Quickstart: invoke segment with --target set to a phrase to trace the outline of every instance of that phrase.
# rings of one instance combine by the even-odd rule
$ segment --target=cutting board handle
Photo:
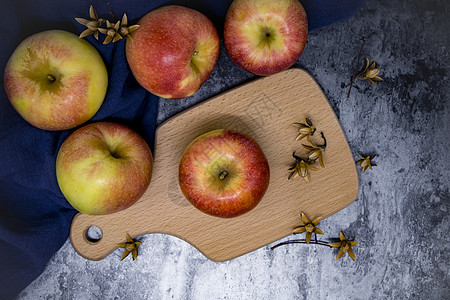
[[[124,241],[126,236],[118,237],[113,228],[111,228],[111,221],[108,222],[108,216],[98,216],[94,217],[79,213],[73,218],[71,227],[70,238],[72,244],[76,251],[84,257],[93,260],[101,260],[117,248],[117,243]],[[95,236],[91,236],[90,231],[94,231]],[[108,226],[101,226],[104,224],[108,224]],[[116,224],[121,223],[112,221]]]

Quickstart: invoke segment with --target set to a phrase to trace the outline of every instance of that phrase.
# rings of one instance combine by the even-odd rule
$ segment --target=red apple
[[[4,84],[7,95],[12,105],[23,118],[31,124],[39,128],[49,130],[61,130],[73,128],[85,122],[95,115],[102,104],[105,97],[108,83],[108,74],[102,58],[94,47],[86,41],[71,33],[59,30],[49,30],[31,36],[24,40],[15,50],[9,59],[4,72]]]
[[[195,10],[177,5],[171,5],[156,9],[148,13],[138,21],[139,28],[132,33],[132,38],[126,41],[126,57],[133,74],[140,85],[152,93],[164,98],[176,99],[188,97],[193,94],[200,88],[210,75],[217,61],[219,52],[219,39],[217,31],[212,23],[206,16]]]
[[[270,174],[268,161],[257,142],[251,137],[233,130],[220,129],[209,132],[200,136],[190,143],[183,155],[179,167],[179,184],[182,192],[185,196],[196,208],[210,215],[228,218],[244,214],[252,209],[259,203],[268,187]]]
[[[226,14],[224,29],[224,41],[227,52],[233,61],[245,70],[258,75],[270,75],[285,70],[295,63],[300,56],[306,44],[308,30],[307,17],[304,9],[298,0],[234,0]]]
[[[152,154],[145,140],[137,133],[125,125],[107,122],[100,122],[87,125],[73,132],[63,143],[58,153],[56,163],[56,173],[59,186],[64,196],[73,207],[82,213],[94,215],[114,213],[124,209],[135,203],[142,195],[150,183],[152,171]]]

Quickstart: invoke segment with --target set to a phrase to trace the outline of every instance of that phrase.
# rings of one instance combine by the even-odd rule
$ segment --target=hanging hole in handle
[[[85,230],[85,237],[88,242],[93,243],[97,243],[101,240],[102,236],[102,232],[100,228],[94,225],[89,227]]]

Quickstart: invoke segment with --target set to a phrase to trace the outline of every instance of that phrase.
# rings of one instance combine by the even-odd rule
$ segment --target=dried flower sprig
[[[293,123],[293,124],[297,129],[298,127],[299,134],[297,135],[296,140],[299,141],[306,137],[310,143],[310,136],[314,135],[314,133],[316,130],[315,126],[313,124],[310,119],[306,118],[305,119],[305,123]]]
[[[128,39],[131,38],[131,33],[140,27],[138,25],[134,25],[128,26],[128,19],[126,14],[123,14],[122,19],[116,22],[99,18],[95,10],[91,4],[90,9],[90,20],[81,18],[75,18],[75,20],[81,24],[86,26],[88,28],[81,33],[79,37],[82,38],[94,33],[94,37],[98,40],[98,34],[99,32],[106,35],[106,37],[103,44],[107,44],[111,42],[115,42],[120,40],[124,38]],[[106,20],[106,28],[101,27]],[[109,8],[112,17],[114,18],[114,16]]]
[[[306,158],[306,160],[298,156],[294,153],[292,154],[293,158],[294,156],[295,162],[290,169],[287,170],[292,171],[288,177],[289,180],[297,177],[298,176],[302,177],[306,182],[310,182],[310,170],[317,170],[317,168],[313,167],[311,163]]]
[[[373,159],[377,156],[375,155],[363,156],[362,154],[358,154],[358,155],[361,159],[356,162],[356,163],[362,167],[362,172],[364,173],[368,167],[371,171],[373,166],[378,166],[372,162],[372,158]]]
[[[318,160],[320,164],[324,169],[325,167],[323,160],[323,151],[325,151],[327,146],[327,141],[322,131],[321,135],[324,141],[324,144],[317,146],[312,140],[310,141],[311,145],[307,145],[303,144],[301,145],[308,151],[308,161],[313,162],[317,160]]]
[[[98,40],[99,36],[98,34],[99,32],[98,28],[99,29],[102,25],[104,21],[102,18],[98,18],[98,16],[95,10],[91,4],[89,11],[90,19],[79,18],[75,18],[76,21],[81,24],[87,27],[87,29],[82,32],[79,37],[80,38],[86,37],[87,36],[91,34],[94,34],[94,38]]]
[[[332,247],[339,248],[339,251],[337,255],[336,260],[339,260],[346,252],[351,257],[353,261],[356,261],[356,258],[354,252],[351,247],[352,247],[358,244],[358,241],[354,241],[355,237],[354,236],[351,240],[347,240],[343,232],[340,232],[340,242],[328,243],[328,245]]]
[[[112,23],[108,20],[106,20],[106,22],[107,28],[99,28],[98,30],[102,33],[106,35],[106,37],[103,43],[103,44],[107,44],[112,41],[113,43],[121,39],[122,39],[122,37],[119,32],[120,28],[120,21],[115,22],[117,23]]]
[[[351,78],[350,85],[347,96],[348,99],[355,79],[360,79],[367,80],[372,83],[375,87],[377,86],[376,82],[379,82],[384,80],[382,78],[378,76],[380,70],[379,68],[375,68],[375,62],[370,63],[368,58],[365,58],[365,66],[362,71],[361,70],[358,74],[357,71],[362,53],[363,48],[366,42],[364,38],[361,38],[361,39],[363,43],[359,52],[355,69]]]
[[[121,261],[122,260],[127,257],[131,252],[132,254],[133,260],[136,260],[138,253],[137,254],[137,249],[142,243],[143,242],[136,241],[135,242],[127,232],[126,238],[127,242],[118,244],[116,245],[120,248],[125,248],[125,250],[122,255],[121,257]]]
[[[310,222],[306,215],[302,214],[302,221],[304,224],[304,226],[300,226],[295,228],[293,233],[298,233],[307,232],[306,239],[302,240],[291,240],[279,243],[269,249],[273,250],[281,246],[291,244],[309,244],[325,246],[329,248],[339,248],[339,251],[337,255],[336,260],[342,258],[345,253],[349,254],[353,261],[356,261],[356,257],[352,248],[350,248],[358,244],[358,241],[354,241],[355,237],[354,236],[351,240],[347,240],[343,232],[340,232],[339,242],[329,242],[325,241],[317,240],[317,234],[323,234],[323,232],[318,228],[316,226],[321,219],[317,218]],[[313,232],[315,233],[315,240],[311,241],[311,237]]]
[[[301,215],[302,222],[305,225],[296,227],[293,229],[293,233],[296,234],[306,232],[306,240],[307,244],[309,244],[312,236],[312,233],[315,233],[316,237],[316,242],[317,240],[317,234],[321,234],[322,235],[324,234],[322,230],[316,227],[319,222],[320,222],[321,218],[322,217],[318,217],[311,221],[309,219],[303,212]]]
[[[124,12],[124,14],[121,21],[121,25],[119,29],[119,34],[123,37],[127,39],[131,38],[131,33],[137,29],[138,29],[140,25],[135,24],[135,25],[128,26],[128,21],[127,16]]]
[[[363,71],[356,75],[357,80],[358,79],[364,79],[370,81],[375,87],[377,86],[376,82],[379,82],[384,80],[382,78],[378,76],[380,70],[379,68],[375,68],[375,62],[370,63],[368,58],[364,58],[366,63],[364,68]]]
[[[302,177],[306,182],[310,182],[310,171],[319,170],[312,165],[316,162],[314,161],[319,161],[319,164],[324,168],[325,166],[323,160],[323,153],[327,146],[327,141],[322,131],[321,136],[323,140],[323,144],[319,146],[314,143],[311,138],[315,133],[316,129],[311,120],[305,117],[305,123],[296,122],[292,125],[299,129],[299,134],[297,135],[296,140],[299,141],[306,137],[310,145],[302,144],[303,147],[308,151],[307,158],[303,158],[295,154],[295,150],[292,155],[295,159],[295,163],[287,170],[291,171],[288,177],[289,180],[294,178],[298,176]]]

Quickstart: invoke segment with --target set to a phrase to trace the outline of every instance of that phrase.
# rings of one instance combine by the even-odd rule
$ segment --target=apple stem
[[[48,73],[47,78],[50,82],[53,82],[57,79],[55,77],[49,74]]]
[[[226,170],[224,170],[220,173],[219,178],[221,180],[226,179],[224,178],[228,175],[228,171]]]

